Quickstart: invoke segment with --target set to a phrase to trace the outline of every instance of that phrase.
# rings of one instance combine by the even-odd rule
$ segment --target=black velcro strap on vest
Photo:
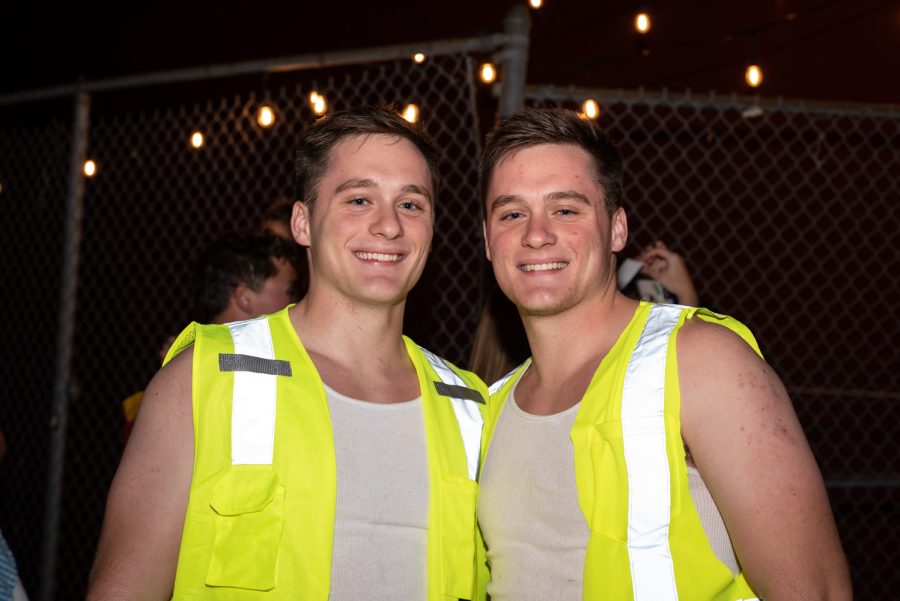
[[[463,386],[447,384],[436,380],[434,383],[437,393],[444,396],[474,401],[481,404],[486,404],[483,396],[477,391]]]
[[[219,353],[219,369],[223,372],[249,372],[269,375],[284,376],[292,376],[291,366],[289,361],[263,358],[250,355],[240,354],[233,354]]]

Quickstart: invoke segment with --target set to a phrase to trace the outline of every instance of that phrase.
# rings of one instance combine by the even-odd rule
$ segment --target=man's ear
[[[232,293],[231,297],[231,301],[238,310],[246,314],[252,314],[253,310],[253,302],[254,296],[251,289],[243,283],[239,283]]]
[[[614,212],[611,219],[611,251],[616,252],[623,250],[627,242],[628,234],[628,229],[627,218],[623,207],[619,207]]]
[[[492,261],[491,253],[488,238],[486,221],[483,220],[482,223],[485,248],[486,257],[488,261]]]
[[[304,201],[296,201],[294,204],[291,219],[291,232],[293,237],[298,244],[309,247],[311,244],[310,238],[309,223],[310,218],[308,203]]]

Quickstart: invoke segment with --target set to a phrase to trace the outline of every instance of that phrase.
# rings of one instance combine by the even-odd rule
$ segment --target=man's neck
[[[609,352],[633,316],[638,303],[615,290],[608,295],[582,302],[568,310],[551,316],[523,315],[523,322],[532,352],[532,364],[517,389],[517,402],[524,410],[537,414],[552,414],[572,406],[580,400],[599,364]]]
[[[334,294],[320,294],[312,292],[289,311],[291,322],[324,381],[337,391],[352,397],[378,402],[387,402],[408,400],[418,395],[418,387],[414,368],[408,356],[402,336],[404,302],[393,305],[379,305],[359,303]]]

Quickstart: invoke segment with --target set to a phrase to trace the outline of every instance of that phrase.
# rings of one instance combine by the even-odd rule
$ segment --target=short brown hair
[[[615,210],[623,205],[623,160],[616,146],[594,121],[582,117],[571,111],[559,109],[526,109],[499,122],[488,135],[480,163],[480,180],[483,211],[486,205],[489,183],[496,166],[510,154],[522,149],[543,144],[573,145],[586,151],[594,165],[596,181],[600,184],[607,213],[611,216]]]
[[[294,200],[305,201],[311,211],[318,194],[318,186],[327,168],[331,149],[345,138],[351,136],[377,134],[393,135],[410,141],[421,153],[428,167],[431,176],[433,193],[436,198],[439,183],[438,154],[428,134],[422,127],[409,123],[396,112],[388,107],[369,106],[335,113],[319,119],[303,133],[295,151],[294,174]]]

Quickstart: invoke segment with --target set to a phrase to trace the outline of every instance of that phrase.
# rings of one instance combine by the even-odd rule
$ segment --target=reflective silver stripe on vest
[[[492,395],[496,394],[522,366],[524,363],[515,367],[515,368],[495,382],[489,387],[489,394]]]
[[[484,422],[482,415],[478,407],[479,403],[469,398],[447,395],[450,399],[452,407],[458,423],[467,460],[468,476],[470,480],[477,480],[480,454],[481,436]],[[424,348],[419,347],[439,378],[445,385],[462,387],[468,389],[464,381],[449,366],[444,360]],[[452,392],[452,389],[444,391]]]
[[[622,430],[628,481],[628,544],[634,601],[673,601],[678,599],[673,563],[668,541],[671,507],[670,476],[666,446],[664,410],[666,356],[669,336],[678,320],[682,307],[655,304],[649,311],[647,322],[630,359],[625,378],[622,399]]]
[[[235,371],[232,405],[232,427],[231,446],[232,464],[273,464],[276,409],[276,385],[277,375],[252,371]],[[246,355],[274,362],[274,352],[268,318],[260,318],[227,324],[232,336],[235,355]]]

